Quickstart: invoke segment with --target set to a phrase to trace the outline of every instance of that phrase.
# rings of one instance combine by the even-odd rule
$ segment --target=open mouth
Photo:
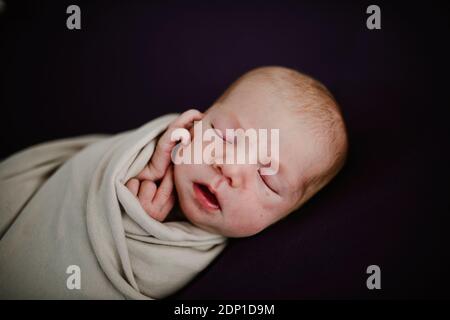
[[[193,186],[195,195],[200,204],[206,209],[210,211],[220,209],[220,206],[217,197],[211,192],[207,186],[202,184],[196,183],[194,183]]]

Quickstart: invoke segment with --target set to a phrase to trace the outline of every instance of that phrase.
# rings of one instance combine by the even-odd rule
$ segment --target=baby
[[[165,221],[177,198],[180,207],[186,219],[200,228],[229,237],[242,237],[254,235],[296,210],[330,181],[343,166],[347,151],[347,137],[344,121],[338,106],[330,92],[318,81],[291,69],[280,67],[261,67],[248,72],[235,81],[215,103],[203,114],[196,110],[189,110],[174,120],[159,140],[155,152],[147,166],[135,177],[127,182],[126,186],[138,199],[143,208],[150,216],[159,221]],[[279,129],[279,138],[277,164],[276,174],[262,174],[260,170],[269,165],[260,161],[254,163],[231,163],[217,160],[226,156],[226,150],[200,164],[172,163],[172,153],[176,143],[172,138],[173,131],[180,128],[190,129],[191,137],[195,139],[193,127],[195,121],[201,121],[203,130],[214,129],[225,142],[234,145],[234,140],[230,141],[225,133],[227,129]],[[182,144],[181,149],[193,148],[193,143]]]

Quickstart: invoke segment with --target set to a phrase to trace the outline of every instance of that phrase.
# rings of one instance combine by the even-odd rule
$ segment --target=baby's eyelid
[[[222,138],[223,138],[222,132],[218,129],[216,128],[211,124],[212,129],[214,130],[216,134]]]
[[[258,168],[258,174],[263,182],[270,190],[276,194],[278,194],[278,192],[273,188],[271,186],[266,180],[267,179],[265,175],[262,175],[260,170],[262,169],[260,168]]]
[[[214,126],[211,122],[211,126],[212,128],[215,132],[221,139],[227,143],[232,143],[225,138],[227,137],[225,137],[220,129],[214,127]]]

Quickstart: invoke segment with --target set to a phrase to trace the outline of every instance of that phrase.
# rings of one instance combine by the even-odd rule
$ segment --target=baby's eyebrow
[[[218,117],[217,116],[211,119],[210,124],[216,129],[220,130],[223,135],[227,135],[227,130],[245,129],[241,126],[241,123],[236,116],[232,115],[233,114],[226,113],[226,115]]]
[[[228,113],[227,112],[225,117],[221,117],[221,119],[225,119],[225,123],[230,124],[231,124],[230,130],[231,129],[243,128],[241,123],[236,115]],[[228,125],[225,127],[229,127]]]

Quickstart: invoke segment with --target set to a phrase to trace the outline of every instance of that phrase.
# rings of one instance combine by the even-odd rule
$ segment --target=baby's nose
[[[243,186],[245,178],[244,165],[234,164],[213,164],[213,168],[214,167],[219,170],[222,175],[228,180],[230,185],[234,188],[239,188]]]

